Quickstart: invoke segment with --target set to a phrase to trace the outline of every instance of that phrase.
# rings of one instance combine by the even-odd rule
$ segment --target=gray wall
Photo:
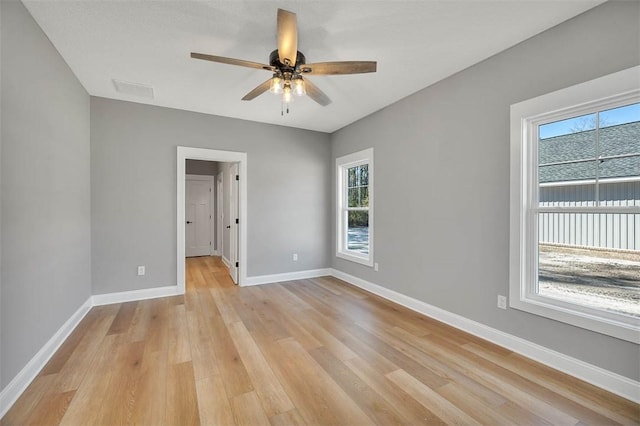
[[[330,202],[329,174],[330,144],[327,134],[100,98],[91,98],[91,202],[92,224],[92,281],[94,294],[133,290],[176,284],[176,145],[248,152],[248,276],[289,272],[325,267],[329,264]],[[136,276],[136,265],[146,265],[146,276]],[[291,261],[293,251],[299,253],[299,262]]]
[[[2,161],[1,166],[2,198],[1,319],[2,328],[1,387],[5,387],[36,353],[91,295],[90,194],[89,96],[43,33],[20,2],[2,0],[0,4],[1,22]]]
[[[508,294],[509,250],[509,117],[511,104],[640,64],[639,2],[607,3],[463,71],[345,128],[332,135],[332,158],[370,147],[375,149],[375,259],[380,265],[379,272],[332,256],[333,267],[441,308],[636,380],[640,380],[640,349],[637,345],[512,309],[505,311],[496,308],[497,294]]]

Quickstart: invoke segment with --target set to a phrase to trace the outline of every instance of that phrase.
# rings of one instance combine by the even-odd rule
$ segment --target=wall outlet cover
[[[498,308],[507,310],[507,300],[506,296],[500,295],[498,295],[497,302],[497,304]]]

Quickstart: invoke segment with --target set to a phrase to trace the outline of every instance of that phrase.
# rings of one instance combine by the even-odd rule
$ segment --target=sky
[[[595,113],[587,115],[546,124],[539,127],[539,138],[543,139],[573,133],[577,131],[590,130],[595,129]],[[600,112],[600,128],[638,121],[640,121],[640,103],[636,103],[629,105]]]

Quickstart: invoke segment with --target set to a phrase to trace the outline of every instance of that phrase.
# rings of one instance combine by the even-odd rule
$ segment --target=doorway
[[[177,241],[176,245],[177,259],[177,283],[180,294],[185,292],[186,224],[185,203],[186,189],[186,168],[185,164],[187,159],[221,162],[226,163],[233,163],[230,168],[234,170],[235,189],[232,188],[235,193],[234,208],[235,219],[228,221],[230,236],[234,235],[235,249],[235,258],[232,265],[235,271],[230,270],[232,277],[237,284],[242,286],[246,282],[247,270],[247,154],[242,152],[225,151],[177,146]]]

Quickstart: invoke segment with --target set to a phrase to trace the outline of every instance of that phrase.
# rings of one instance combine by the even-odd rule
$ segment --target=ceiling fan
[[[320,105],[325,106],[331,103],[330,98],[308,79],[303,78],[303,75],[339,75],[376,72],[377,63],[373,61],[350,61],[306,63],[305,55],[298,50],[298,34],[296,14],[279,8],[277,14],[277,48],[269,56],[269,65],[265,64],[237,59],[192,52],[192,58],[246,67],[265,70],[273,73],[272,77],[249,92],[241,99],[248,101],[253,99],[267,91],[281,95],[288,114],[288,106],[293,94],[300,96],[307,95]]]

